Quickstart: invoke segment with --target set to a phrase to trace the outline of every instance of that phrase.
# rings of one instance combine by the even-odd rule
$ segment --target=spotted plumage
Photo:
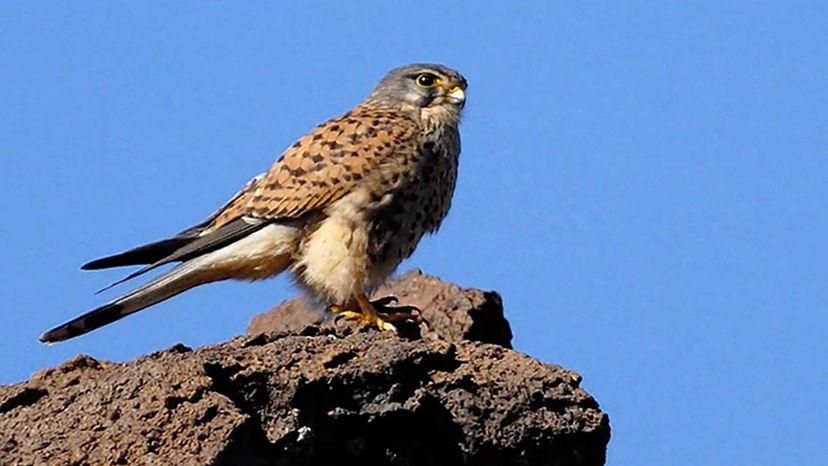
[[[385,305],[388,301],[370,303],[366,296],[393,272],[402,260],[411,255],[424,234],[435,231],[448,212],[456,181],[460,141],[458,126],[465,99],[466,80],[457,72],[441,65],[415,64],[392,70],[362,103],[345,114],[325,122],[288,148],[266,173],[254,178],[228,203],[202,223],[171,238],[88,263],[85,269],[147,264],[126,278],[130,279],[164,264],[180,262],[175,268],[122,297],[43,334],[41,341],[59,341],[80,335],[201,284],[228,279],[258,280],[291,270],[298,284],[348,318],[357,318],[384,329],[393,329],[392,321],[418,317],[410,312],[397,312]]]

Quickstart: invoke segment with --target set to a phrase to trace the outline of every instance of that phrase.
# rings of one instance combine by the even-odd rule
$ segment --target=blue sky
[[[533,2],[415,2],[285,4],[242,2],[54,2],[48,6],[6,1],[0,7],[0,197],[0,261],[0,383],[12,383],[79,353],[121,361],[180,342],[195,347],[241,334],[252,315],[296,294],[285,278],[254,284],[225,283],[198,289],[79,339],[49,347],[36,343],[39,333],[116,295],[93,296],[92,291],[123,275],[123,271],[80,272],[82,262],[173,233],[200,221],[308,129],[358,103],[388,69],[412,61],[439,61],[463,71],[469,81],[460,177],[452,213],[439,234],[425,240],[407,265],[464,285],[497,290],[503,295],[518,351],[576,370],[612,419],[609,465],[826,465],[828,271],[828,169],[828,5],[821,2]]]

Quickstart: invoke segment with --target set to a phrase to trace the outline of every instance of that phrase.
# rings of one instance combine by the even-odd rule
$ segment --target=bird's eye
[[[431,73],[422,73],[416,77],[416,82],[418,86],[425,88],[431,88],[436,86],[439,82],[439,78]]]

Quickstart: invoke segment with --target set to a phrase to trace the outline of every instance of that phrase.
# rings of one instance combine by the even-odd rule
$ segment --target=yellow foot
[[[386,331],[392,331],[396,332],[396,327],[390,322],[404,322],[409,320],[419,323],[423,321],[418,308],[411,306],[389,307],[388,304],[397,302],[397,298],[393,297],[387,297],[371,302],[364,295],[356,296],[355,305],[348,305],[344,306],[336,305],[332,305],[327,309],[332,313],[337,314],[337,318],[341,318],[347,320],[356,320],[360,321],[367,326],[375,326],[381,330]],[[360,309],[352,309],[356,307]]]
[[[348,309],[344,306],[332,305],[327,309],[331,312],[337,315],[337,319],[343,319],[349,321],[359,321],[366,326],[375,326],[381,330],[386,331],[392,331],[396,332],[396,327],[392,324],[384,319],[374,310],[367,312],[359,310],[354,310]]]

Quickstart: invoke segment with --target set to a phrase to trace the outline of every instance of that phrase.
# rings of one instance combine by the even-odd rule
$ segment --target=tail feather
[[[200,271],[198,260],[184,263],[164,274],[159,276],[138,288],[111,302],[56,327],[46,332],[40,336],[40,341],[46,343],[52,343],[66,340],[84,334],[165,300],[194,287],[212,280],[207,280]]]
[[[291,265],[291,253],[296,244],[300,230],[294,226],[250,222],[243,218],[225,225],[165,258],[133,273],[127,278],[132,278],[159,266],[174,261],[184,261],[176,267],[117,299],[44,333],[39,340],[49,343],[61,341],[81,335],[165,300],[194,287],[203,284],[229,279],[257,280],[277,275]]]

